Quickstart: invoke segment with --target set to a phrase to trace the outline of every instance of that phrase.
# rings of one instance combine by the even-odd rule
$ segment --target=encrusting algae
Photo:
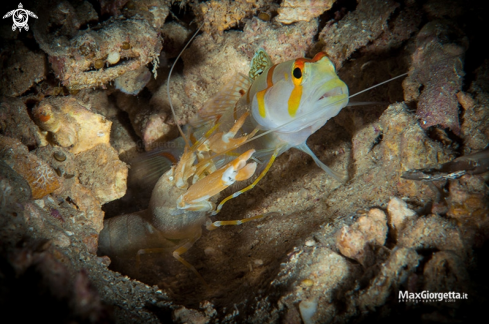
[[[53,192],[61,186],[60,180],[51,166],[41,159],[30,153],[28,151],[19,141],[12,138],[2,136],[0,139],[0,145],[1,159],[7,163],[12,169],[23,177],[28,183],[31,189],[32,199],[40,199]]]

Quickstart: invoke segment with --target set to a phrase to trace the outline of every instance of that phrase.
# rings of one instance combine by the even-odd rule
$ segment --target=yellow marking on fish
[[[348,100],[348,95],[344,94],[339,94],[341,95],[330,96],[329,98],[334,102],[340,103],[346,100]]]
[[[326,82],[325,85],[327,85],[328,88],[333,89],[337,87],[341,87],[345,84],[344,83],[341,79],[337,78],[331,80]]]
[[[258,108],[260,116],[264,119],[266,117],[266,113],[264,97],[268,89],[272,87],[273,85],[273,72],[275,68],[278,65],[274,65],[268,70],[267,75],[267,88],[257,93]]]
[[[288,101],[288,112],[291,117],[295,117],[295,116],[300,105],[301,98],[302,94],[302,86],[298,85],[299,86],[295,86],[291,93],[291,94]]]
[[[305,61],[302,59],[297,59],[293,64],[291,73],[292,75],[292,80],[294,87],[290,95],[288,102],[288,112],[291,117],[295,117],[295,116],[300,105],[302,94],[302,85],[304,65]]]
[[[258,106],[258,110],[261,117],[264,118],[266,117],[266,113],[265,106],[264,97],[268,88],[258,92],[256,96],[257,98]]]

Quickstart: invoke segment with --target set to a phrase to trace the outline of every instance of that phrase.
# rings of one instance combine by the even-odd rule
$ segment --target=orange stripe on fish
[[[268,70],[267,75],[267,89],[273,86],[273,72],[275,69],[277,65],[278,64],[274,65]]]
[[[312,59],[304,58],[299,58],[295,60],[295,62],[296,66],[301,68],[302,69],[304,67],[304,63],[314,63],[319,61],[320,60],[324,57],[326,57],[326,53],[322,52],[318,52]]]

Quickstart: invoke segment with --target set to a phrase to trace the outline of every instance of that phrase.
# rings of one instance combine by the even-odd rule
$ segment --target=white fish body
[[[257,138],[239,148],[240,152],[252,148],[256,150],[255,157],[271,156],[273,152],[277,152],[277,156],[293,147],[297,148],[310,155],[321,168],[338,180],[340,176],[322,163],[307,146],[306,142],[308,137],[319,129],[330,119],[338,114],[348,103],[348,86],[337,76],[334,66],[324,53],[320,52],[312,59],[299,58],[267,67],[253,81],[241,75],[236,76],[232,83],[228,84],[199,111],[199,118],[221,124],[218,128],[224,131],[232,123],[247,111],[250,115],[241,129],[241,134],[248,134],[258,128]],[[259,135],[268,132],[263,137]]]

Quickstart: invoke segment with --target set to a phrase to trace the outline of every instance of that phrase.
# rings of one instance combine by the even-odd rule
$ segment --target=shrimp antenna
[[[178,122],[176,113],[174,108],[172,104],[170,93],[170,80],[172,72],[178,60],[185,50],[196,36],[201,29],[203,27],[204,23],[202,23],[187,43],[178,55],[175,60],[169,72],[167,80],[167,94],[172,113],[173,116],[178,129],[180,134],[184,140],[185,141],[186,147],[190,147],[189,141],[185,135],[183,131]]]
[[[351,98],[375,88],[380,86],[384,84],[407,75],[409,73],[404,73],[402,74],[372,86],[368,88],[349,96],[348,99],[352,99]],[[242,144],[244,144],[248,143],[258,138],[266,135],[270,133],[278,130],[281,129],[294,122],[294,120],[292,120],[288,122],[274,128],[266,131],[249,139]],[[312,111],[308,113],[300,116],[301,117],[309,116],[311,115],[318,114],[320,113],[316,111]],[[329,105],[334,105],[341,102],[346,99],[342,99],[332,103]]]
[[[397,76],[390,79],[377,84],[365,89],[354,94],[349,96],[349,100],[350,99],[358,95],[373,89],[386,83],[390,82],[394,80],[402,77],[408,75],[408,73],[404,73],[402,74]]]
[[[277,127],[263,132],[247,140],[240,145],[243,145],[253,141],[261,137],[278,130],[281,129],[294,122],[294,119]],[[348,99],[349,99],[362,93],[370,90],[377,87],[389,82],[407,75],[409,73],[404,73],[390,79],[377,84],[366,89],[349,96]],[[205,159],[199,161],[199,163],[203,163],[218,156],[223,155],[233,150],[232,148],[226,151],[206,157]],[[300,116],[301,117],[310,116],[315,114],[319,114],[322,112],[314,111],[310,112]],[[330,105],[334,105],[343,101],[347,99],[342,99],[337,101],[330,104]]]

